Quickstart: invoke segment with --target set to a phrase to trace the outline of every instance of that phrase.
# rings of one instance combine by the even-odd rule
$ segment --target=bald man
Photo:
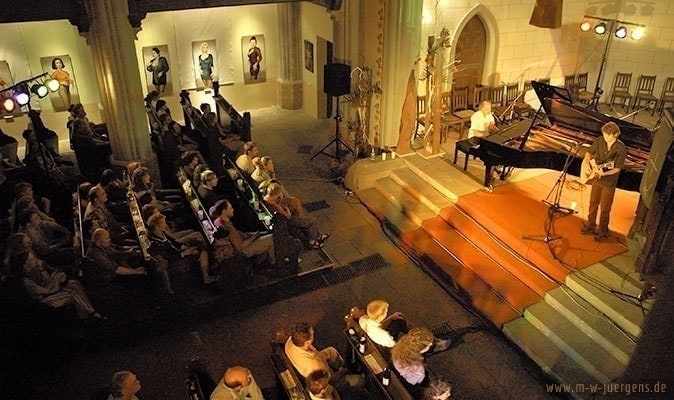
[[[220,381],[211,395],[209,400],[265,400],[259,387],[255,381],[251,373],[247,368],[240,366],[235,366],[226,370],[223,377]]]

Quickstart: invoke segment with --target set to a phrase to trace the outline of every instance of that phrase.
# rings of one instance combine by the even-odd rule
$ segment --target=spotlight
[[[634,40],[640,40],[643,36],[645,31],[643,27],[636,27],[631,33],[631,38]]]
[[[58,80],[54,79],[50,79],[46,81],[46,86],[48,87],[50,91],[55,92],[59,89],[59,84]]]
[[[586,32],[590,31],[591,27],[591,25],[589,21],[585,21],[580,24],[580,29],[582,32]]]
[[[25,84],[18,87],[16,88],[12,97],[13,97],[14,101],[20,106],[24,106],[29,103],[30,99],[30,95],[28,93],[27,86],[26,88]]]
[[[596,34],[601,35],[605,34],[607,29],[607,26],[605,22],[601,22],[595,26],[594,30]]]
[[[621,26],[617,28],[615,32],[615,36],[620,39],[624,39],[627,35],[627,29],[625,26]]]
[[[45,98],[48,94],[48,88],[43,84],[36,84],[38,83],[31,85],[31,92],[35,94],[40,98]]]
[[[13,99],[11,98],[6,98],[2,103],[3,108],[6,112],[10,113],[14,111],[16,105]]]

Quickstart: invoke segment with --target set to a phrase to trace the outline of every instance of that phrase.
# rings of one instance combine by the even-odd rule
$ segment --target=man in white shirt
[[[387,317],[389,305],[386,301],[380,300],[373,300],[368,305],[366,314],[359,318],[358,323],[372,341],[381,346],[391,348],[395,345],[397,336],[401,333],[406,333],[410,330],[408,324],[402,313],[396,312]]]
[[[222,378],[211,395],[209,400],[264,400],[261,390],[248,369],[241,366],[235,366],[226,370]]]
[[[480,108],[471,117],[471,124],[469,129],[468,138],[475,137],[473,136],[481,137],[485,136],[492,132],[497,130],[494,117],[491,111],[491,103],[488,101],[484,101],[480,103]]]
[[[285,352],[295,369],[304,377],[308,377],[311,372],[321,369],[334,372],[340,370],[343,364],[343,359],[337,350],[333,347],[328,347],[319,351],[313,346],[314,336],[314,330],[312,326],[306,322],[296,323],[292,329],[289,337],[285,344]]]

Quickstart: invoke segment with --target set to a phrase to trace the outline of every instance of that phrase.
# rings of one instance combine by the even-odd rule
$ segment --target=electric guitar
[[[600,169],[604,172],[614,168],[614,162],[612,161],[597,165],[593,168],[590,161],[587,161],[584,159],[581,166],[581,170],[579,179],[579,183],[586,185],[591,185],[601,178],[597,171]]]

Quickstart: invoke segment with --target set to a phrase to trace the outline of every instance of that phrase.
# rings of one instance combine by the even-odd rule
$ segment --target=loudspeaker
[[[349,65],[337,63],[327,64],[324,67],[324,93],[325,93],[331,96],[340,96],[350,93],[350,75],[351,69]]]
[[[537,27],[546,28],[561,28],[563,0],[536,0],[529,24]]]

